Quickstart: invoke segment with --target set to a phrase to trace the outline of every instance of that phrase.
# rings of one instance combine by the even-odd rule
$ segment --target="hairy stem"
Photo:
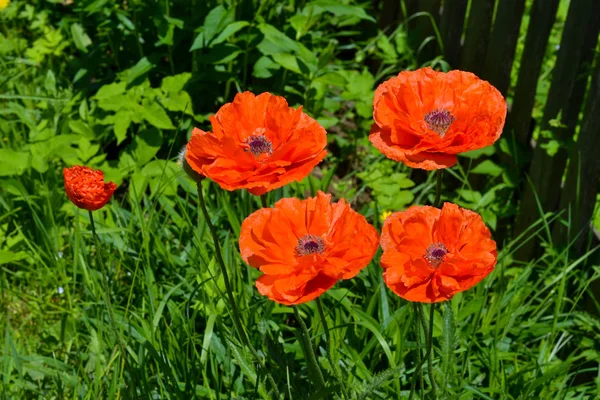
[[[296,319],[300,325],[302,337],[305,345],[303,346],[304,354],[306,358],[311,370],[314,371],[314,374],[317,381],[316,383],[319,389],[325,388],[325,383],[323,375],[319,366],[315,352],[310,339],[310,334],[306,325],[300,316],[297,306],[293,305],[292,308],[293,308]]]
[[[109,275],[103,259],[99,238],[96,231],[93,212],[88,210],[92,233],[93,235],[96,247],[96,253],[99,259],[101,268],[102,294],[108,310],[110,324],[114,332],[117,341],[117,345],[119,348],[124,358],[125,356],[125,346],[116,324],[116,320],[114,316],[110,295],[110,289],[106,281]]]
[[[318,311],[324,328],[326,340],[326,347],[327,357],[330,364],[333,372],[340,383],[344,396],[348,399],[350,398],[347,391],[341,375],[340,375],[332,356],[331,345],[331,338],[329,328],[326,319],[322,304],[319,296],[316,299]]]
[[[420,318],[420,314],[421,310],[417,303],[413,303],[413,306],[415,314],[415,327],[417,351],[417,364],[415,368],[414,374],[409,397],[409,400],[413,400],[416,386],[417,378],[419,378],[420,384],[421,393],[424,385],[423,380],[422,365],[424,364],[427,354],[423,359],[421,353],[422,345],[421,347]]]
[[[222,257],[221,247],[216,230],[209,216],[200,182],[197,182],[197,188],[201,210],[210,232],[212,236],[215,248],[215,256],[224,280],[228,299],[231,307],[234,326],[242,342],[250,351],[258,364],[265,372],[278,399],[280,396],[277,386],[272,376],[265,367],[265,363],[251,343],[242,325],[236,301],[233,295],[233,290],[229,278],[226,266]]]
[[[428,372],[431,385],[432,389],[431,394],[432,394],[432,398],[436,398],[436,394],[437,388],[433,368],[433,353],[432,349],[433,329],[435,302],[430,305],[429,323],[427,327],[425,324],[425,317],[424,312],[422,308],[422,304],[418,304],[421,309],[420,314],[424,329],[426,333],[427,340],[426,347],[427,345],[428,365]]]

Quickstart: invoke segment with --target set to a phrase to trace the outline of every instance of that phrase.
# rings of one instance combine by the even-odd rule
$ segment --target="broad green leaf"
[[[144,101],[142,106],[139,107],[140,115],[147,121],[154,126],[160,129],[175,129],[175,128],[165,110],[156,102],[148,101]]]
[[[150,161],[151,161],[161,147],[163,140],[162,134],[157,128],[151,128],[141,132],[140,134],[134,137],[132,148],[132,153],[137,162],[138,165],[144,165]]]
[[[480,149],[469,151],[470,152],[461,153],[460,156],[463,157],[474,159],[478,158],[482,156],[490,156],[494,154],[495,153],[495,149],[493,145],[491,145]]]
[[[263,40],[257,46],[259,51],[264,55],[284,54],[289,53],[295,55],[304,62],[305,66],[312,71],[316,71],[318,60],[314,53],[298,42],[290,38],[273,26],[262,22],[258,27],[264,36]]]
[[[72,131],[89,139],[91,139],[95,138],[95,134],[93,130],[84,122],[80,120],[70,120],[68,124],[68,125],[71,130]]]
[[[384,61],[391,62],[395,62],[398,57],[396,53],[394,45],[392,44],[387,36],[381,33],[378,38],[376,43],[378,48],[383,52],[383,57]]]
[[[135,24],[127,17],[126,13],[119,10],[115,13],[120,22],[130,31],[135,31]],[[100,0],[98,1],[106,2],[106,0]]]
[[[48,69],[45,80],[44,81],[44,87],[49,94],[56,95],[57,90],[56,85],[56,77],[54,73],[51,69]]]
[[[127,131],[131,122],[131,113],[128,111],[121,111],[116,114],[115,118],[114,127],[114,132],[117,139],[117,144],[119,144],[125,139],[127,135]]]
[[[316,0],[309,3],[306,7],[314,7],[319,12],[327,11],[337,16],[342,17],[355,17],[360,19],[367,20],[372,22],[376,22],[374,18],[368,15],[362,7],[344,4],[334,0]]]
[[[245,21],[237,21],[230,24],[211,42],[211,46],[224,42],[240,30],[249,25],[249,22]]]
[[[265,23],[258,25],[259,30],[263,33],[264,37],[262,41],[259,43],[258,48],[261,53],[265,55],[269,55],[281,53],[298,53],[300,50],[300,43],[290,38],[273,26]]]
[[[0,265],[10,264],[23,259],[27,257],[26,253],[22,252],[13,252],[5,250],[0,250]]]
[[[317,21],[317,18],[309,20],[309,16],[304,13],[300,13],[291,17],[289,21],[291,26],[293,27],[296,32],[296,40],[298,40],[307,33],[307,32],[312,25],[312,21]],[[314,16],[314,14],[309,15]]]
[[[189,80],[193,74],[187,72],[180,74],[166,77],[162,80],[161,85],[161,89],[167,92],[177,92],[181,91]]]
[[[79,141],[78,145],[78,149],[76,150],[78,158],[83,162],[86,163],[96,155],[100,148],[100,144],[93,144],[87,139],[82,137]]]
[[[200,29],[200,32],[194,41],[189,51],[201,49],[208,46],[217,33],[221,32],[229,26],[234,23],[235,11],[233,8],[227,10],[221,4],[210,11],[206,17],[203,25]]]
[[[21,152],[15,151],[11,149],[0,149],[0,176],[20,175],[26,171],[31,165],[31,154],[28,152]]]
[[[196,37],[189,50],[189,52],[196,50],[202,49],[202,48],[206,47],[206,41],[204,32],[201,31]]]
[[[127,85],[129,85],[135,81],[138,78],[149,72],[155,66],[145,57],[141,58],[137,64],[131,68],[122,72],[121,75],[126,82]]]
[[[126,87],[126,82],[119,82],[117,83],[113,83],[102,86],[98,91],[94,97],[95,99],[100,100],[111,98],[111,97],[125,93]]]
[[[184,27],[184,21],[181,19],[170,17],[166,15],[164,15],[165,20],[169,22],[169,24],[170,24],[180,29],[183,29]]]
[[[161,97],[160,101],[163,107],[170,111],[179,112],[184,112],[188,115],[193,115],[192,104],[192,100],[187,92],[181,91],[182,92],[175,93],[171,92],[167,93],[165,97]]]
[[[470,171],[471,173],[478,174],[483,174],[490,175],[496,177],[503,173],[503,169],[492,161],[488,159],[483,161]]]
[[[86,53],[88,52],[87,47],[91,45],[92,41],[85,31],[83,27],[78,23],[73,23],[71,26],[71,33],[76,47],[80,50]]]
[[[87,73],[88,72],[87,69],[79,69],[75,75],[73,79],[73,83],[75,83],[77,82],[84,77]]]
[[[297,58],[293,55],[288,53],[277,53],[271,55],[271,56],[275,62],[286,69],[287,69],[298,74],[303,74],[299,66]]]
[[[253,70],[253,76],[260,78],[266,79],[272,77],[274,72],[280,69],[280,65],[274,62],[270,57],[266,56],[261,56],[254,65]]]
[[[231,61],[237,57],[243,51],[239,47],[232,44],[225,43],[221,43],[213,47],[205,54],[201,58],[204,63],[211,64],[222,64]]]
[[[482,199],[482,196],[480,192],[466,189],[457,189],[457,193],[465,200],[468,202],[476,204]]]

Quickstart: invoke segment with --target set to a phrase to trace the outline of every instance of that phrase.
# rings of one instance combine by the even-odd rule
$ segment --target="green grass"
[[[306,326],[328,389],[317,390],[314,370],[302,352],[307,345],[293,308],[277,304],[258,294],[254,282],[260,273],[242,262],[237,245],[242,220],[260,206],[260,199],[244,191],[225,192],[206,179],[202,185],[246,332],[267,367],[262,370],[236,332],[212,237],[200,210],[195,185],[178,168],[175,155],[194,126],[208,128],[207,117],[240,90],[269,91],[286,96],[292,106],[300,105],[329,130],[329,157],[306,179],[268,194],[269,205],[283,197],[305,198],[320,189],[347,200],[380,231],[380,214],[434,201],[435,179],[386,159],[365,138],[372,121],[372,99],[375,86],[400,70],[420,67],[406,25],[382,32],[371,17],[373,2],[340,0],[335,12],[309,10],[307,1],[202,0],[153,3],[82,0],[71,6],[49,1],[16,1],[0,14],[0,314],[0,399],[275,399],[266,371],[271,374],[282,399],[338,399],[347,390],[351,399],[408,399],[418,360],[417,343],[426,344],[426,337],[415,329],[417,315],[412,305],[394,295],[383,283],[379,254],[354,280],[341,282],[321,297],[328,335],[315,301],[297,307]],[[520,179],[502,159],[511,155],[506,141],[494,146],[468,155],[444,174],[443,198],[480,213],[499,243],[498,266],[482,283],[434,309],[432,369],[440,399],[600,399],[600,305],[597,299],[600,271],[595,247],[575,259],[570,249],[553,246],[550,224],[568,222],[567,216],[547,213],[518,238],[507,234],[516,215]],[[88,214],[69,203],[63,191],[62,167],[77,163],[103,169],[120,186],[109,205],[93,214],[100,244],[95,243]],[[563,0],[550,42],[536,99],[536,113],[543,108],[568,2]],[[512,259],[517,248],[533,240],[541,255],[524,263]],[[425,363],[423,383],[417,379],[416,398],[429,398],[430,372]],[[116,110],[132,120],[125,130],[116,127]],[[441,55],[424,64],[448,69]],[[234,22],[242,22],[235,33],[224,29]],[[527,18],[516,58],[518,67]],[[430,20],[421,14],[414,23]],[[201,32],[213,39],[198,40]]]
[[[101,247],[94,245],[87,214],[65,203],[58,175],[51,181],[37,183],[35,194],[22,193],[22,197],[2,197],[3,223],[13,234],[4,240],[22,241],[24,259],[3,265],[1,307],[6,311],[2,336],[3,397],[12,398],[271,398],[268,382],[235,334],[222,280],[214,258],[211,238],[197,207],[197,199],[192,190],[183,196],[167,196],[158,189],[155,196],[142,195],[137,201],[119,196],[95,215]],[[449,398],[594,398],[599,392],[597,377],[600,322],[582,310],[582,302],[600,271],[581,269],[586,258],[569,262],[565,253],[554,254],[550,248],[542,258],[524,265],[511,261],[511,253],[525,240],[544,234],[545,224],[541,220],[525,236],[503,246],[495,271],[479,285],[437,308],[434,319],[434,375]],[[375,259],[356,279],[338,284],[322,297],[331,336],[333,357],[351,394],[367,393],[367,398],[407,398],[415,362],[414,315],[411,304],[396,297],[382,284],[381,269]],[[205,188],[212,217],[224,245],[224,255],[246,330],[285,397],[301,399],[316,395],[299,342],[298,326],[291,308],[275,304],[257,293],[252,283],[258,275],[241,261],[236,242],[240,219],[258,207],[258,199],[244,193],[225,193],[205,180]],[[334,391],[340,388],[326,358],[324,332],[314,301],[298,308],[308,325],[325,379]],[[162,183],[186,177],[166,175]],[[31,219],[10,218],[16,212]],[[280,189],[269,201],[285,195]],[[335,398],[331,392],[321,398]]]

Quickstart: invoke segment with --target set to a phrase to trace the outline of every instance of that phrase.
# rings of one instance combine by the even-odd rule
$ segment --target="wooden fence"
[[[523,18],[526,11],[526,0],[382,0],[379,8],[381,12],[380,28],[397,23],[418,12],[429,12],[438,25],[443,45],[437,49],[453,68],[470,71],[489,81],[506,96],[510,91],[509,112],[503,136],[515,150],[512,158],[506,160],[521,176],[522,186],[517,189],[518,213],[514,226],[510,227],[514,237],[523,232],[546,212],[562,212],[561,217],[541,233],[559,247],[571,243],[570,254],[576,256],[585,252],[593,236],[590,222],[593,214],[600,175],[600,60],[597,56],[596,48],[600,31],[600,0],[571,0],[568,11],[554,68],[551,73],[551,84],[541,119],[534,119],[532,115],[536,90],[551,31],[555,22],[560,0],[534,0],[528,12],[530,16],[516,84],[513,88],[510,79]],[[539,240],[528,240],[516,254],[517,259],[526,260],[540,254]],[[414,41],[422,41],[434,33],[433,27],[421,26],[416,28],[409,26],[409,34],[415,36]],[[560,144],[557,152],[551,156],[545,148],[552,139]],[[545,133],[539,135],[535,144],[531,141],[535,126]],[[422,53],[428,58],[435,49],[431,48]],[[429,19],[419,19],[419,24],[429,24]]]

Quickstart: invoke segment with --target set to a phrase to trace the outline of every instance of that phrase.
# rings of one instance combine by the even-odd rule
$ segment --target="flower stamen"
[[[424,120],[427,124],[428,129],[432,130],[437,133],[440,137],[444,137],[448,129],[455,119],[455,118],[449,111],[442,109],[437,109],[430,112],[425,115]]]
[[[296,251],[299,256],[303,256],[311,254],[319,253],[323,253],[325,249],[325,244],[322,238],[312,234],[307,234],[297,241]]]
[[[249,146],[246,150],[251,152],[256,158],[262,155],[262,154],[271,155],[273,152],[272,142],[264,135],[266,129],[262,128],[258,128],[254,133],[254,134],[248,137],[244,141],[244,143]]]
[[[443,243],[439,242],[440,243],[431,244],[426,250],[424,257],[432,267],[436,268],[440,265],[443,260],[444,256],[448,253],[448,250]]]

